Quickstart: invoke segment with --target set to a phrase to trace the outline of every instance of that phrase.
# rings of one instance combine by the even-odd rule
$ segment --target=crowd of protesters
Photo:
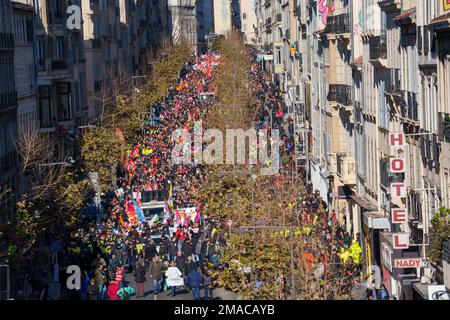
[[[177,85],[171,88],[167,97],[161,105],[158,124],[151,118],[144,130],[142,140],[130,149],[123,167],[119,174],[119,187],[107,210],[107,218],[101,222],[92,223],[90,227],[80,228],[69,236],[59,260],[61,283],[65,283],[67,275],[64,271],[68,265],[79,265],[83,273],[81,290],[69,292],[73,296],[87,300],[126,299],[135,294],[137,299],[145,296],[144,284],[148,281],[152,282],[154,296],[170,288],[172,295],[176,295],[179,288],[183,287],[191,291],[194,299],[201,299],[200,289],[204,289],[203,299],[212,299],[214,286],[212,271],[222,267],[220,262],[226,243],[224,237],[218,230],[216,219],[201,214],[201,207],[197,200],[190,197],[191,183],[193,178],[199,178],[201,171],[198,167],[183,164],[177,165],[170,161],[172,145],[172,132],[178,128],[192,129],[194,121],[203,119],[212,103],[211,100],[201,98],[202,93],[214,91],[213,70],[219,63],[219,56],[209,53],[199,57],[187,64]],[[165,210],[149,221],[140,209],[143,192],[156,194],[161,191],[165,191]],[[196,217],[184,216],[182,212],[178,214],[177,208],[196,207]],[[129,285],[130,277],[134,277],[135,288]],[[166,191],[170,188],[170,194]]]

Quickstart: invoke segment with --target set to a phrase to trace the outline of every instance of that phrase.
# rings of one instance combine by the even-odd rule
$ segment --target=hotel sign
[[[389,133],[389,144],[391,157],[389,162],[390,174],[400,174],[406,172],[405,149],[405,137],[404,133]],[[397,182],[391,182],[390,187],[391,201],[396,198],[401,201],[394,201],[397,203],[402,203],[401,199],[406,198],[407,194],[405,181],[401,181]],[[408,222],[408,210],[403,206],[396,208],[391,208],[391,222],[394,224],[403,224]],[[409,233],[393,233],[393,249],[405,249],[409,248]]]

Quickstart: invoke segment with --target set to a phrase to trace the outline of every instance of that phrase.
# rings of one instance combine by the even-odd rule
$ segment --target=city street
[[[1,0],[0,5],[0,300],[83,300],[87,301],[154,300],[450,300],[450,0],[427,1],[407,0],[253,0],[143,0],[137,1]]]

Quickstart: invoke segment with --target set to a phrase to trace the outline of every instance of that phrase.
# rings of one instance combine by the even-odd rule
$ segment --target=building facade
[[[16,176],[18,155],[13,142],[13,138],[17,131],[17,92],[15,82],[15,71],[14,73],[15,64],[14,57],[15,51],[12,6],[10,0],[0,2],[0,100],[0,201],[2,212],[1,219],[5,218],[3,214],[9,214],[13,212],[10,209],[14,206],[15,200],[15,194],[18,181]],[[3,212],[4,208],[7,211]]]
[[[247,44],[253,44],[256,40],[255,33],[255,29],[257,25],[256,8],[256,0],[244,1],[246,0],[240,0],[239,2],[240,10],[240,14],[241,30],[244,36],[244,42]]]
[[[189,44],[192,51],[197,53],[198,37],[198,31],[197,23],[198,25],[196,10],[196,0],[168,0],[169,20],[169,26],[171,34],[171,37],[175,43],[184,40]]]
[[[334,212],[343,226],[359,239],[364,250],[367,274],[377,269],[390,293],[400,299],[426,296],[426,287],[431,283],[444,283],[443,265],[428,259],[432,218],[441,206],[449,207],[449,105],[449,33],[450,5],[448,1],[394,0],[348,1],[344,0],[288,1],[271,1],[259,0],[256,7],[257,21],[257,42],[262,54],[264,66],[284,94],[288,112],[285,117],[293,116],[296,124],[297,164],[307,171],[306,177],[327,203],[330,214]],[[398,268],[396,259],[418,259],[422,262],[420,268]]]

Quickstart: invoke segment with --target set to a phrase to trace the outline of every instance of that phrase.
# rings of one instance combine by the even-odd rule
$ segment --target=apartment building
[[[267,1],[261,0],[257,2],[257,42],[262,54],[264,65],[284,94],[289,117],[292,111],[297,125],[297,162],[304,165],[314,189],[319,190],[330,212],[335,212],[342,225],[360,239],[364,252],[367,270],[379,270],[385,285],[391,294],[401,299],[425,296],[428,283],[444,283],[443,267],[430,262],[427,258],[429,248],[431,219],[441,205],[449,206],[449,154],[450,102],[448,93],[450,86],[449,57],[450,5],[448,1],[402,0]],[[395,263],[400,259],[420,259],[420,268],[401,268]]]
[[[15,202],[15,195],[17,184],[16,170],[18,156],[14,146],[13,139],[16,133],[17,127],[17,93],[15,84],[14,67],[15,67],[14,56],[15,49],[14,42],[14,33],[12,20],[13,18],[11,1],[0,1],[0,100],[0,206],[1,212],[0,219],[5,219],[5,214],[12,214],[11,208]]]
[[[192,51],[197,52],[198,39],[197,28],[196,0],[168,0],[169,20],[169,27],[173,41],[176,42],[181,41],[182,38],[189,44]]]
[[[437,128],[440,152],[439,156],[440,168],[439,172],[440,180],[440,186],[441,204],[449,209],[450,205],[450,180],[449,178],[450,166],[450,95],[449,91],[450,85],[450,1],[440,1],[432,7],[434,16],[429,23],[437,39],[436,49],[437,69],[437,91],[438,93],[436,101],[437,113]],[[437,266],[437,268],[442,267],[444,282],[447,287],[450,287],[450,258],[447,254],[442,256],[442,266]]]
[[[205,52],[207,49],[207,36],[214,33],[214,0],[196,0],[197,26],[197,31],[199,52]]]
[[[12,2],[12,8],[13,12],[12,23],[13,28],[15,45],[14,56],[14,62],[15,66],[14,70],[17,95],[17,117],[19,129],[26,126],[36,128],[39,119],[38,106],[36,77],[34,47],[34,12],[31,0],[18,0]]]
[[[232,16],[232,1],[228,0],[214,0],[213,3],[214,25],[214,34],[227,35],[230,30],[231,30],[233,21]]]
[[[244,38],[244,42],[247,44],[253,44],[256,40],[255,33],[255,29],[257,24],[256,11],[256,0],[247,1],[243,0],[239,0],[241,28],[239,29],[242,31]]]
[[[87,107],[85,85],[86,72],[83,30],[77,29],[69,30],[66,26],[68,1],[35,0],[33,4],[35,12],[35,47],[36,69],[39,103],[39,119],[41,131],[52,133],[58,142],[56,149],[59,158],[72,156],[74,151],[74,134],[77,126],[86,122],[86,111]],[[81,6],[81,0],[74,0],[69,3]]]
[[[432,19],[430,23],[437,38],[436,54],[437,62],[437,89],[439,93],[436,100],[437,108],[437,128],[439,135],[439,140],[441,148],[440,155],[440,162],[442,167],[440,171],[441,188],[442,196],[442,202],[446,207],[450,207],[450,182],[449,178],[450,156],[450,95],[449,89],[450,85],[450,4],[446,1],[440,1],[434,8],[436,11],[436,16]]]

